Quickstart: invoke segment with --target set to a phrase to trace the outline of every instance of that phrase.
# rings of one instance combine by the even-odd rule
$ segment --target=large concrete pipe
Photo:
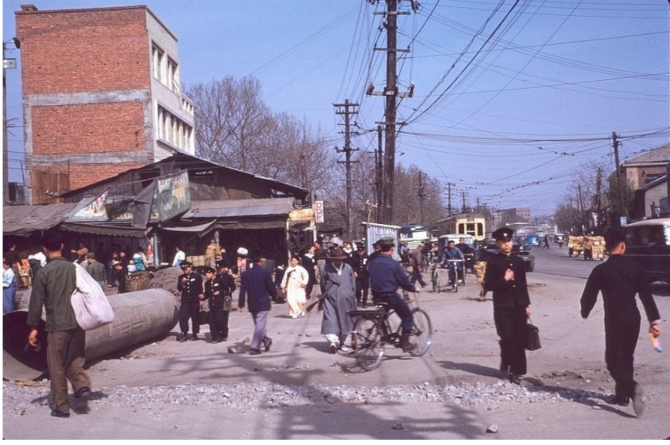
[[[86,361],[94,360],[124,349],[168,334],[177,323],[179,303],[176,297],[168,291],[160,289],[147,290],[107,296],[115,315],[112,323],[86,333]],[[47,369],[46,349],[47,334],[44,330],[45,323],[44,312],[40,321],[39,346],[38,351],[26,346],[29,329],[26,324],[29,295],[19,302],[19,309],[3,316],[3,378],[11,380],[31,380],[41,377]]]

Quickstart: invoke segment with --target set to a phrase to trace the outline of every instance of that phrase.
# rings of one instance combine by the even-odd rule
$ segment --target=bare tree
[[[205,84],[197,84],[186,89],[197,109],[195,132],[197,154],[205,159],[231,167],[316,191],[327,190],[328,173],[334,163],[334,157],[328,153],[320,135],[313,136],[309,127],[287,114],[273,114],[261,99],[262,88],[258,79],[247,77],[237,80],[230,76]]]

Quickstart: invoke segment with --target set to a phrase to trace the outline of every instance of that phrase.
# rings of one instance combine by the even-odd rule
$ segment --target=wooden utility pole
[[[425,188],[422,181],[422,172],[419,172],[419,184],[418,188],[417,197],[419,197],[420,211],[420,219],[419,224],[423,225],[424,223],[424,200],[425,196],[426,196],[424,192]]]
[[[627,209],[624,208],[623,183],[621,176],[618,149],[621,143],[618,139],[617,135],[614,131],[612,134],[613,143],[613,147],[615,158],[616,176],[618,193],[619,209],[618,215],[619,217],[623,216],[627,217]],[[620,221],[617,221],[617,227],[621,226],[620,225]]]
[[[394,196],[394,180],[396,137],[396,110],[398,97],[411,96],[413,91],[406,93],[398,93],[396,68],[398,52],[409,52],[409,50],[397,49],[397,15],[409,15],[409,12],[398,11],[399,0],[386,0],[387,6],[387,12],[374,13],[378,16],[384,14],[386,18],[384,24],[387,34],[387,48],[374,48],[375,51],[385,51],[387,55],[386,86],[383,91],[375,91],[372,85],[368,89],[367,94],[385,96],[386,100],[385,105],[384,122],[377,122],[385,127],[385,141],[384,164],[383,186],[381,206],[382,222],[388,224],[393,224]],[[415,11],[419,4],[412,0],[412,7]]]
[[[346,171],[346,233],[348,242],[353,239],[352,226],[352,191],[351,168],[351,152],[359,149],[351,149],[350,116],[359,113],[354,108],[360,105],[356,103],[350,103],[347,98],[344,104],[333,104],[336,108],[336,114],[340,115],[344,115],[345,123],[344,122],[345,129],[344,133],[345,137],[345,145],[342,150],[335,148],[338,153],[345,153],[345,161],[338,161],[338,163],[344,163]]]
[[[381,125],[378,125],[377,129],[378,135],[378,146],[375,155],[375,170],[376,176],[375,181],[376,189],[375,187],[376,195],[375,194],[376,201],[376,222],[381,224],[383,217],[382,211],[383,189],[383,150],[382,146],[383,140],[383,129]]]
[[[455,186],[455,184],[453,183],[449,183],[449,182],[445,185],[447,186],[448,194],[448,216],[451,216],[452,214],[452,201],[451,196],[452,198],[451,191],[451,186]]]

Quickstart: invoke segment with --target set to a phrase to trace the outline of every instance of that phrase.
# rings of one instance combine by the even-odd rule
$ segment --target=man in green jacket
[[[70,416],[67,379],[71,382],[75,392],[74,396],[78,401],[76,408],[78,412],[87,412],[91,383],[89,376],[83,371],[85,360],[85,331],[78,326],[71,304],[71,297],[76,285],[75,265],[62,258],[63,238],[59,232],[46,233],[40,241],[48,256],[48,264],[35,275],[29,306],[27,324],[31,329],[27,340],[32,347],[37,347],[39,343],[39,327],[43,306],[46,312],[47,358],[54,406],[51,415],[55,417],[66,418]]]

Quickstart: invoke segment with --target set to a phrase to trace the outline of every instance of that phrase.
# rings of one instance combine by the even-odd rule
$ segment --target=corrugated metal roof
[[[67,203],[69,204],[61,204],[10,206],[3,206],[3,235],[28,236],[31,232],[48,230],[64,221],[66,216],[77,204]]]
[[[267,216],[288,215],[291,210],[294,210],[294,197],[288,197],[286,198],[274,198],[252,199],[207,201],[192,201],[190,210],[183,215],[181,219],[196,218],[233,218],[255,216]]]
[[[623,166],[628,167],[632,165],[639,164],[667,163],[670,162],[670,143],[654,149],[653,149],[627,160],[623,164]]]

